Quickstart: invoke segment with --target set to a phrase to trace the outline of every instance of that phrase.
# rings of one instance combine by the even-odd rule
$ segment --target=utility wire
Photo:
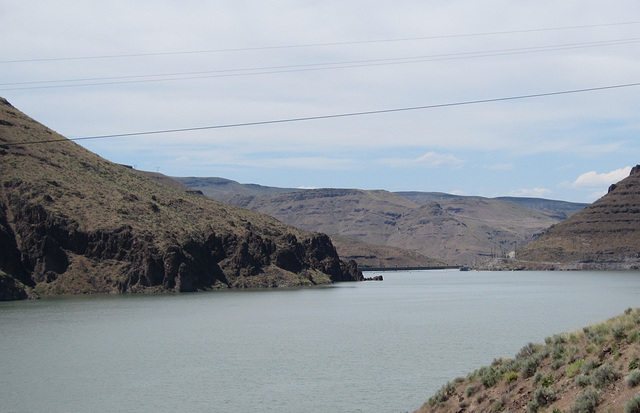
[[[384,43],[457,38],[487,36],[508,34],[531,33],[549,31],[572,30],[591,28],[640,24],[640,22],[635,21],[625,22],[558,27],[515,30],[446,35],[441,35],[387,39],[352,41],[300,44],[267,46],[236,48],[226,48],[206,50],[141,53],[86,56],[76,56],[22,59],[0,60],[0,64],[65,61],[76,60],[106,59],[140,57],[164,56],[232,52],[287,49],[350,45]]]
[[[414,63],[487,57],[555,51],[636,43],[640,42],[640,38],[628,38],[624,39],[590,42],[560,44],[554,45],[479,51],[406,57],[360,60],[349,61],[276,66],[191,72],[120,76],[85,78],[58,80],[0,83],[0,90],[8,91],[73,87],[80,87],[138,83],[160,82],[209,78],[273,74],[364,67]],[[73,82],[92,82],[71,84]],[[8,88],[4,86],[17,86]]]
[[[510,101],[564,95],[634,87],[640,86],[640,82],[632,83],[550,92],[522,95],[474,100],[428,105],[344,113],[313,116],[270,120],[196,127],[125,133],[56,139],[37,141],[27,141],[12,143],[5,143],[4,146],[10,146],[30,144],[38,144],[68,141],[74,141],[129,137],[209,130],[223,129],[289,123],[373,115],[452,107]]]

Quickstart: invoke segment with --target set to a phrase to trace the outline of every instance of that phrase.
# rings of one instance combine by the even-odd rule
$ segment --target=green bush
[[[540,385],[544,388],[548,388],[549,387],[554,383],[555,379],[553,375],[549,374],[549,375],[542,377],[540,381]]]
[[[531,355],[521,361],[520,372],[523,378],[527,378],[533,376],[539,366],[540,362],[540,358],[536,355]]]
[[[630,387],[634,387],[640,384],[640,370],[634,370],[627,376],[625,380],[628,386]]]
[[[488,367],[484,366],[478,370],[478,374],[481,382],[485,388],[489,388],[495,385],[500,379],[500,375],[498,371],[493,367]]]
[[[569,410],[569,413],[594,413],[600,399],[600,392],[593,390],[582,390],[578,395],[574,404]]]
[[[624,408],[624,413],[640,413],[640,392],[625,403]]]
[[[633,360],[629,363],[628,368],[629,370],[633,370],[638,368],[639,363],[637,359],[636,359],[634,360]]]
[[[518,379],[518,373],[514,371],[512,371],[505,374],[505,381],[508,383],[510,383]]]
[[[585,362],[583,359],[579,359],[572,363],[567,366],[566,371],[566,376],[570,378],[576,375],[581,369]]]

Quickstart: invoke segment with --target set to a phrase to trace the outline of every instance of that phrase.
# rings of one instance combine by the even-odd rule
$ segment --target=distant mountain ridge
[[[461,196],[435,192],[391,192],[380,190],[337,189],[333,188],[306,189],[279,188],[242,184],[222,178],[191,178],[173,178],[213,199],[263,212],[289,224],[311,231],[320,231],[331,235],[341,255],[359,260],[361,266],[376,266],[361,259],[367,254],[365,244],[359,244],[359,251],[354,251],[355,245],[348,239],[353,239],[380,247],[391,247],[397,250],[387,252],[392,255],[400,248],[424,256],[423,262],[462,265],[470,265],[504,255],[518,246],[524,245],[545,229],[584,208],[587,204],[532,198],[489,198]],[[375,253],[383,256],[378,265],[385,261],[383,249]],[[389,258],[389,266],[393,267],[394,260]]]
[[[30,294],[195,291],[225,288],[296,286],[364,279],[355,262],[342,262],[328,236],[291,227],[261,213],[231,206],[206,198],[194,191],[150,179],[132,168],[112,163],[68,140],[30,118],[0,98],[0,267],[0,300],[25,298]]]

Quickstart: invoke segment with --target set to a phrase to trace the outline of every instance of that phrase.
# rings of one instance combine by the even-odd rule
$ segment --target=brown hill
[[[460,265],[468,265],[486,261],[496,256],[503,256],[518,246],[530,241],[536,235],[565,217],[556,211],[545,211],[526,208],[510,201],[477,197],[447,196],[437,201],[415,202],[405,194],[398,194],[380,190],[370,191],[351,189],[314,189],[263,196],[245,196],[227,197],[228,201],[268,214],[284,222],[307,230],[324,232],[333,237],[351,238],[369,244],[403,249],[429,257],[428,262],[444,262]],[[367,255],[366,253],[340,249],[341,255],[350,256]],[[350,247],[349,243],[338,243],[342,246]],[[201,190],[202,186],[192,186]],[[386,251],[393,257],[393,252]]]
[[[226,205],[155,182],[125,166],[114,164],[88,151],[34,121],[0,97],[0,298],[24,298],[26,290],[32,289],[40,294],[59,293],[188,291],[217,288],[309,285],[334,281],[363,279],[355,264],[341,262],[329,238],[325,235],[297,230],[263,214]]]
[[[630,176],[610,187],[608,194],[572,217],[548,230],[538,239],[517,252],[517,263],[524,267],[542,267],[563,269],[568,268],[593,269],[621,269],[640,268],[640,165],[632,169]]]
[[[483,367],[471,373],[466,377],[456,379],[446,384],[415,413],[476,412],[558,412],[581,413],[616,412],[640,412],[640,378],[638,346],[640,342],[640,309],[628,309],[624,314],[602,323],[581,330],[553,336],[546,339],[544,344],[528,344],[512,359],[498,359],[490,366]]]

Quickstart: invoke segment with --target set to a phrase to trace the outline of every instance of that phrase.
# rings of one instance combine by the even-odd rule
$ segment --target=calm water
[[[526,342],[541,342],[548,336],[598,322],[640,305],[640,272],[481,272],[427,271],[384,274],[385,282],[349,283],[314,289],[255,291],[231,291],[176,295],[142,296],[99,296],[43,299],[37,301],[0,303],[0,412],[402,412],[416,409],[445,382],[490,362],[498,356],[512,357]]]

